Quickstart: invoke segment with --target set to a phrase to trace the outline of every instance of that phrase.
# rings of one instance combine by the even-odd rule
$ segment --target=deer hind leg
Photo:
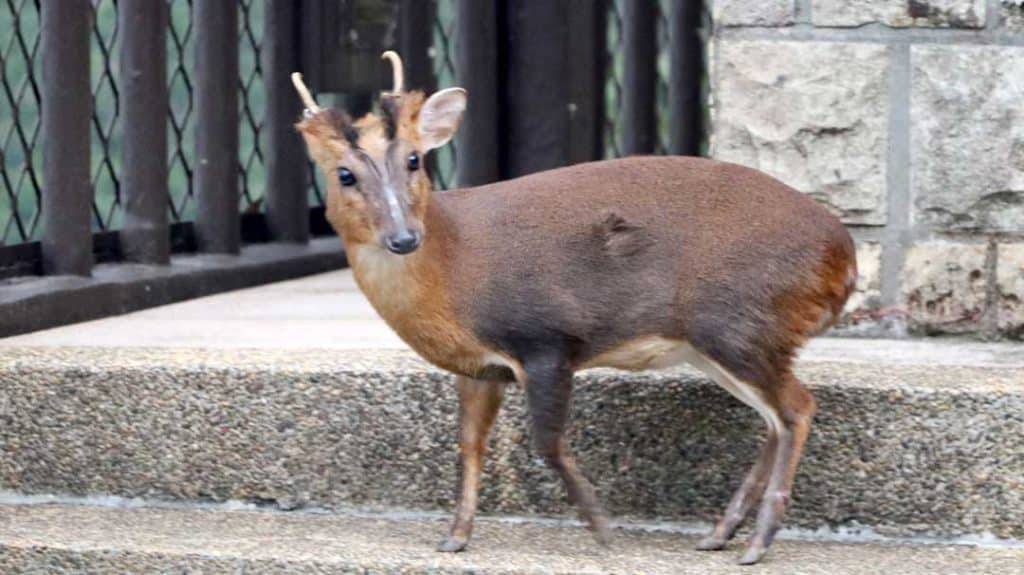
[[[531,424],[532,439],[535,450],[561,478],[567,490],[569,500],[576,506],[581,519],[588,524],[598,542],[606,545],[611,541],[607,515],[598,501],[595,489],[578,468],[565,439],[572,386],[572,374],[558,358],[550,357],[523,363],[527,375],[526,392]]]
[[[498,382],[476,380],[459,376],[456,380],[460,403],[460,451],[462,466],[459,500],[454,520],[448,536],[438,547],[439,552],[456,552],[464,550],[467,545],[472,532],[473,522],[477,507],[482,463],[489,433],[494,423],[503,398],[505,384]]]
[[[733,538],[736,532],[754,507],[761,499],[765,489],[775,457],[779,437],[773,428],[769,426],[767,438],[761,449],[757,460],[748,473],[743,482],[733,495],[723,515],[710,534],[700,540],[697,545],[697,550],[720,550]]]
[[[781,520],[790,499],[792,485],[798,464],[810,430],[811,420],[816,410],[816,403],[808,390],[792,375],[787,373],[783,377],[775,394],[778,414],[781,421],[781,427],[774,461],[758,515],[755,529],[739,562],[744,565],[758,562],[764,555],[781,525]]]
[[[743,381],[712,360],[701,356],[693,363],[734,396],[753,408],[765,419],[768,429],[767,437],[756,462],[732,498],[723,516],[710,534],[698,543],[698,549],[707,550],[722,549],[758,502],[762,502],[755,531],[740,562],[744,564],[756,563],[765,553],[780,525],[801,451],[809,431],[810,420],[814,412],[814,400],[802,385],[789,373],[783,375],[770,397],[757,386]]]

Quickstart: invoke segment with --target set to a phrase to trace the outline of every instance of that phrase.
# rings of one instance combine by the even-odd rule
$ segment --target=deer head
[[[293,74],[293,80],[306,106],[305,118],[296,125],[327,182],[327,217],[349,248],[353,244],[376,246],[396,255],[409,254],[418,248],[425,233],[424,218],[432,187],[422,159],[426,153],[447,143],[453,136],[461,120],[466,104],[466,92],[461,88],[450,88],[439,91],[427,98],[420,91],[405,92],[402,63],[398,54],[388,51],[382,56],[391,62],[394,76],[393,91],[381,94],[376,112],[354,121],[343,111],[318,106],[302,82],[299,74]]]

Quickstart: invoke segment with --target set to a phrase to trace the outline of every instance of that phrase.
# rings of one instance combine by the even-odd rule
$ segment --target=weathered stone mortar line
[[[811,24],[813,15],[812,14],[813,9],[812,4],[812,0],[796,0],[795,5],[795,23],[802,25],[807,25]]]
[[[986,4],[986,17],[985,28],[992,30],[996,29],[999,25],[1000,16],[1003,4],[1002,0],[987,0]]]
[[[980,29],[974,30],[952,29],[900,29],[875,23],[853,28],[823,27],[810,24],[798,24],[787,27],[744,27],[722,26],[718,28],[717,35],[723,40],[832,42],[851,43],[878,43],[895,45],[912,44],[939,44],[943,45],[958,44],[1005,46],[1024,46],[1024,34],[1016,33],[1003,29]]]
[[[912,240],[919,241],[941,240],[966,244],[977,244],[988,243],[989,239],[999,242],[1012,242],[1019,241],[1024,237],[1024,233],[1009,231],[980,231],[972,229],[960,230],[952,230],[934,229],[927,226],[914,226],[908,232]]]
[[[981,321],[982,336],[987,339],[996,339],[998,335],[998,316],[999,294],[997,279],[998,253],[998,243],[996,239],[990,237],[988,242],[984,268],[987,282],[985,308]]]
[[[884,238],[885,230],[883,226],[847,226],[848,231],[850,232],[856,242],[882,242]]]
[[[906,168],[910,163],[911,56],[909,45],[891,46],[888,85],[888,152],[886,176],[887,198],[887,223],[882,234],[882,246],[880,276],[881,299],[884,306],[897,306],[900,302],[900,278],[910,240],[911,219],[910,174]]]
[[[709,28],[712,32],[707,43],[707,56],[711,75],[708,82],[708,88],[707,101],[710,109],[708,115],[709,124],[706,128],[706,134],[707,154],[714,158],[716,141],[715,135],[719,124],[719,112],[721,105],[719,101],[721,97],[720,84],[720,62],[721,36],[715,22],[711,20],[710,7],[708,7]]]

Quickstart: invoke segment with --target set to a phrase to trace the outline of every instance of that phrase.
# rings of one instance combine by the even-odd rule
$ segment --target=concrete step
[[[456,402],[450,376],[429,367],[406,351],[141,348],[0,347],[0,489],[23,493],[103,494],[172,500],[270,502],[287,509],[298,507],[451,510],[456,476]],[[798,372],[814,391],[821,407],[797,482],[788,527],[841,529],[866,526],[887,535],[984,536],[1024,540],[1024,360],[1018,347],[918,343],[915,352],[893,353],[903,343],[825,339],[802,357]],[[607,507],[615,517],[710,521],[719,513],[753,459],[763,430],[757,415],[693,371],[631,374],[596,369],[579,376],[572,443]],[[511,392],[497,427],[485,473],[482,509],[489,513],[556,515],[569,513],[561,484],[529,451],[521,392]]]
[[[620,573],[713,575],[740,572],[734,563],[743,545],[739,540],[724,552],[694,552],[696,537],[638,527],[616,529],[612,547],[601,548],[582,527],[489,519],[480,521],[470,550],[460,554],[441,554],[432,550],[445,531],[445,522],[433,518],[191,509],[111,508],[68,505],[0,505],[0,572],[56,575],[87,572],[96,575],[129,573],[364,574],[583,574]],[[761,564],[741,571],[753,574],[813,574],[836,575],[878,573],[943,575],[1019,573],[1024,560],[1024,549],[888,543],[849,543],[779,540]]]

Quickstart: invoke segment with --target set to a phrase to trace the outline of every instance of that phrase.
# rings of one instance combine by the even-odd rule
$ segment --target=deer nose
[[[421,238],[419,233],[408,230],[404,230],[385,238],[385,247],[392,253],[400,255],[404,255],[412,252],[418,248],[420,244]]]

